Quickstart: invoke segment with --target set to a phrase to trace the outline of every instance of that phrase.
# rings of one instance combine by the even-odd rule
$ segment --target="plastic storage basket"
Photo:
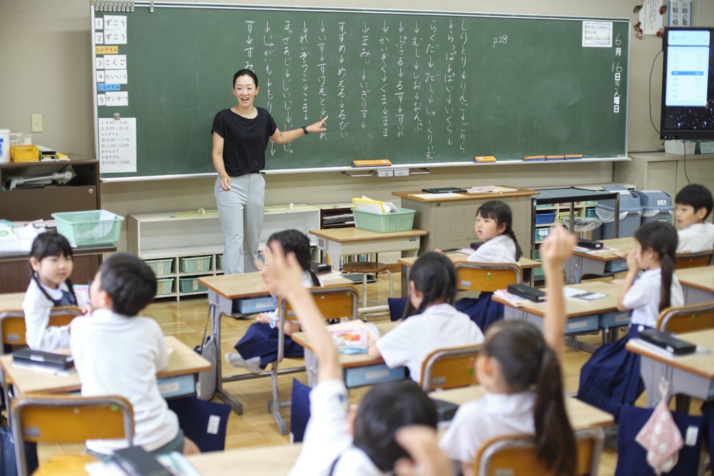
[[[180,278],[179,281],[180,290],[182,293],[205,292],[207,291],[207,288],[198,282],[198,278]]]
[[[211,256],[202,256],[198,257],[193,257],[179,258],[179,268],[180,272],[189,273],[196,273],[209,272],[211,264]]]
[[[417,211],[403,208],[398,208],[399,212],[395,213],[383,214],[375,213],[364,211],[354,210],[355,226],[360,229],[384,233],[390,232],[407,231],[413,229],[414,216]]]
[[[223,269],[223,254],[221,254],[216,256],[216,270],[218,270],[222,271]]]
[[[172,268],[173,258],[168,259],[146,260],[145,263],[150,267],[157,277],[170,275],[172,272]]]
[[[173,292],[174,280],[173,278],[166,278],[162,279],[157,279],[157,291],[156,296],[168,295]]]
[[[124,218],[113,213],[103,210],[91,210],[89,211],[53,213],[52,216],[56,222],[58,232],[66,237],[71,245],[79,247],[86,246],[116,245],[119,239],[121,224]]]

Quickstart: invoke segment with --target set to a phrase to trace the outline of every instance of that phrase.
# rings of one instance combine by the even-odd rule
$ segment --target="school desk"
[[[565,335],[575,335],[587,332],[603,330],[603,344],[614,341],[616,328],[629,324],[630,320],[630,313],[616,310],[621,287],[615,284],[596,281],[567,286],[569,287],[606,294],[607,297],[592,301],[586,302],[570,299],[565,299],[566,322]],[[543,330],[546,308],[546,303],[537,303],[525,300],[521,307],[516,307],[495,295],[492,300],[504,304],[505,319],[515,319],[530,322]],[[592,352],[595,348],[587,344],[574,340],[573,347]]]
[[[645,384],[648,407],[654,407],[660,399],[659,383],[663,377],[671,384],[670,395],[680,394],[705,400],[714,399],[714,329],[677,335],[682,339],[707,349],[706,352],[698,352],[690,355],[674,357],[663,351],[649,346],[638,339],[631,339],[626,346],[628,350],[642,356],[641,363],[641,374]]]
[[[157,377],[160,391],[165,398],[193,395],[195,391],[195,376],[200,372],[210,370],[210,363],[185,344],[172,336],[165,336],[166,349],[170,352],[168,367],[158,372]],[[16,394],[33,393],[58,393],[78,391],[81,387],[79,376],[76,371],[66,375],[58,375],[14,366],[12,355],[8,354],[0,357],[0,362],[7,377],[8,383],[12,384]],[[106,370],[111,373],[111,368]]]
[[[6,311],[21,311],[25,295],[25,292],[21,292],[17,293],[12,293],[0,294],[0,313]]]
[[[622,258],[614,253],[626,253],[636,248],[636,240],[632,237],[601,240],[607,250],[595,250],[589,251],[575,250],[572,257],[568,259],[565,265],[567,283],[579,283],[584,275],[601,275],[612,274],[627,271],[628,268],[626,259]]]
[[[401,266],[401,288],[402,296],[405,297],[408,295],[408,278],[409,272],[414,263],[419,258],[415,257],[409,257],[407,258],[402,258],[397,261]],[[532,273],[530,270],[541,266],[541,262],[527,258],[522,256],[518,263],[524,271],[523,281],[527,282],[531,281]],[[468,256],[463,253],[457,252],[450,252],[445,255],[450,258],[452,262],[467,261]]]
[[[351,388],[375,384],[388,381],[400,380],[406,378],[406,368],[401,366],[391,369],[387,367],[382,358],[372,358],[365,354],[354,354],[350,355],[340,354],[339,361],[343,369],[346,388]],[[314,387],[317,383],[317,376],[318,362],[313,352],[309,337],[303,332],[299,332],[292,335],[293,340],[305,348],[305,363],[309,386]],[[375,324],[381,335],[392,330],[397,325],[395,321]]]
[[[574,397],[569,397],[565,399],[566,405],[566,410],[574,430],[593,427],[602,427],[610,425],[614,423],[614,419],[612,415],[577,399]],[[486,391],[483,386],[479,385],[474,386],[440,391],[434,391],[429,393],[430,397],[458,405],[481,398],[485,395]]]
[[[277,445],[204,453],[185,457],[196,469],[201,475],[223,475],[236,473],[236,469],[240,468],[240,474],[254,474],[262,476],[285,476],[295,464],[302,449],[302,443],[290,445]]]
[[[538,193],[538,191],[518,188],[514,192],[469,194],[465,193],[453,194],[428,194],[419,190],[398,192],[393,192],[393,195],[401,198],[401,207],[416,210],[414,226],[429,233],[422,239],[419,255],[436,248],[443,249],[451,249],[463,246],[470,241],[476,241],[474,226],[476,210],[485,202],[491,200],[501,200],[510,206],[514,219],[513,225],[516,236],[520,238],[524,254],[530,256],[529,240],[525,239],[530,235],[531,210],[529,197]]]
[[[705,267],[691,268],[676,271],[675,273],[682,286],[684,295],[684,301],[686,305],[714,301],[714,266],[709,266]]]
[[[258,272],[250,273],[216,276],[206,276],[199,278],[198,282],[208,288],[208,295],[209,311],[211,322],[211,336],[216,345],[216,358],[214,364],[216,371],[216,386],[215,395],[225,403],[230,404],[236,414],[241,415],[243,411],[242,403],[222,388],[225,383],[264,377],[264,375],[243,374],[223,377],[222,372],[223,353],[221,349],[221,316],[226,315],[231,316],[233,312],[233,302],[237,300],[259,297],[269,295],[268,291],[262,288],[263,282]],[[324,287],[335,286],[355,285],[351,280],[338,276],[323,280]],[[279,374],[295,373],[290,368],[283,371],[278,370]]]

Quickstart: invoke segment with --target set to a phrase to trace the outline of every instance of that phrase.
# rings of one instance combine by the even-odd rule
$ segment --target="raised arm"
[[[272,242],[266,253],[266,257],[270,265],[266,267],[263,262],[256,260],[255,265],[262,271],[266,286],[272,293],[284,296],[290,303],[303,330],[307,335],[312,345],[313,351],[319,363],[318,374],[318,381],[342,378],[342,370],[338,360],[338,352],[326,327],[325,320],[315,303],[310,293],[302,283],[302,270],[293,253],[284,256],[282,248],[278,242]]]
[[[299,128],[283,132],[278,129],[275,132],[270,138],[277,144],[285,144],[306,135],[302,128]],[[308,133],[326,132],[326,121],[329,117],[327,116],[320,121],[305,127]]]
[[[544,334],[546,342],[555,352],[562,365],[565,342],[564,337],[566,314],[563,293],[564,282],[563,277],[563,263],[572,255],[576,242],[575,236],[571,234],[561,225],[553,228],[549,235],[543,243],[540,249],[546,281],[546,291],[547,295]]]

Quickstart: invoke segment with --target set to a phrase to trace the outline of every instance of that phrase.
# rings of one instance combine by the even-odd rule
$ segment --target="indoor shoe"
[[[260,361],[259,357],[256,357],[246,360],[237,352],[234,352],[225,354],[225,359],[231,366],[244,368],[248,370],[254,374],[260,374],[263,370],[260,366]]]

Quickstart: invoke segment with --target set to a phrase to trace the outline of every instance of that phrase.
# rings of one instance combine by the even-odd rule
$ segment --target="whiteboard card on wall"
[[[100,118],[98,121],[98,129],[100,169],[100,173],[104,174],[111,173],[124,173],[137,171],[136,137],[136,118],[123,118],[119,119],[109,118]]]

